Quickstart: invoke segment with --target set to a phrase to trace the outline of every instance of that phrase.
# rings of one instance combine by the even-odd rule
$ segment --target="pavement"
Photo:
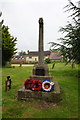
[[[22,64],[22,66],[34,66],[34,64]],[[20,64],[11,64],[11,66],[20,66]]]

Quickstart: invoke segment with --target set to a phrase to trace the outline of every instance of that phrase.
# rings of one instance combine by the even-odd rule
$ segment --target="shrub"
[[[51,59],[47,58],[46,57],[45,62],[46,64],[51,63]]]

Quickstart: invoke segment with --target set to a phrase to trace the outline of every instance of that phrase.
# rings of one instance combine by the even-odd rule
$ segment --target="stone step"
[[[54,86],[54,90],[53,90],[50,92],[36,91],[34,91],[26,89],[25,89],[24,85],[21,89],[18,90],[18,97],[17,95],[18,100],[25,100],[34,99],[38,99],[47,101],[52,102],[59,102],[61,99],[61,95],[60,88],[57,81],[54,81],[55,85]]]

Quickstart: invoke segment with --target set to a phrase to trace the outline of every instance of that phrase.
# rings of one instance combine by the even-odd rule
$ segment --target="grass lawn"
[[[65,63],[56,63],[54,69],[51,69],[52,64],[49,64],[49,71],[51,75],[53,75],[55,80],[58,81],[61,88],[62,94],[62,102],[61,100],[58,104],[54,103],[49,103],[42,101],[38,100],[26,101],[27,102],[18,101],[16,97],[17,93],[17,92],[22,85],[23,87],[24,82],[32,73],[32,68],[34,67],[23,67],[7,68],[3,68],[2,73],[2,82],[3,92],[2,97],[3,101],[3,108],[2,110],[3,114],[3,118],[78,118],[78,66],[76,65],[74,69],[72,69],[70,64],[69,63],[66,67],[64,64]],[[7,76],[10,75],[12,80],[12,89],[10,91],[6,92],[5,91],[5,84],[6,76]]]

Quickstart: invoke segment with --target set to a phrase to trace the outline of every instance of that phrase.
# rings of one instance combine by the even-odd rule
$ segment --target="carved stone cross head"
[[[43,24],[43,18],[39,18],[39,24]]]

